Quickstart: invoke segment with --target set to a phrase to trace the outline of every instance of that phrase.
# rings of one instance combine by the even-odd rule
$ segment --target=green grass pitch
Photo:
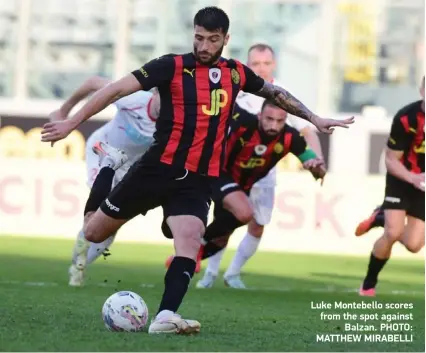
[[[244,272],[244,279],[251,290],[241,291],[225,288],[220,277],[213,289],[194,289],[195,282],[200,278],[200,274],[195,276],[180,311],[183,317],[198,319],[202,325],[201,334],[194,336],[151,336],[146,333],[114,333],[106,331],[101,318],[101,309],[105,299],[116,290],[133,290],[145,299],[150,310],[150,317],[155,314],[163,290],[164,260],[173,247],[142,244],[117,243],[112,247],[112,255],[105,260],[101,258],[88,270],[86,287],[81,288],[69,288],[67,272],[72,246],[72,240],[66,240],[2,236],[0,240],[0,351],[252,351],[424,351],[425,329],[424,261],[391,259],[382,274],[376,300],[381,303],[413,303],[414,310],[383,310],[378,313],[412,312],[414,320],[409,322],[412,328],[408,334],[413,336],[413,343],[334,342],[316,342],[316,334],[364,334],[365,332],[345,332],[345,320],[320,320],[320,310],[311,310],[311,302],[371,302],[372,298],[360,298],[355,291],[365,273],[368,257],[346,257],[277,253],[259,253],[249,263]],[[358,314],[378,312],[373,310],[337,310],[329,311],[342,315],[345,311]],[[228,264],[233,253],[229,251],[225,256],[222,269]],[[380,332],[399,335],[399,332]]]

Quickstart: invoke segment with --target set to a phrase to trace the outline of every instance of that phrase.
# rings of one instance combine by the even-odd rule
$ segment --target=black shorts
[[[425,194],[410,184],[394,177],[390,175],[386,175],[386,180],[385,199],[382,208],[384,209],[405,210],[408,215],[425,221]]]
[[[111,192],[101,206],[101,210],[107,215],[115,219],[130,219],[140,214],[145,215],[148,211],[162,205],[164,218],[165,221],[169,216],[186,215],[191,215],[197,217],[206,225],[210,206],[210,194],[211,178],[194,173],[184,169],[177,169],[171,166],[158,162],[145,163],[143,158],[131,167],[122,180]],[[163,221],[163,233],[165,223]],[[170,233],[165,235],[170,237]]]
[[[239,184],[235,182],[233,178],[229,175],[225,173],[221,173],[220,178],[212,179],[211,188],[212,200],[217,204],[222,203],[223,199],[229,194],[236,191],[243,191]],[[245,193],[248,195],[249,191]]]

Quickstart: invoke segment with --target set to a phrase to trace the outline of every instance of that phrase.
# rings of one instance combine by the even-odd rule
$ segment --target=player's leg
[[[241,278],[241,272],[242,268],[247,262],[256,252],[260,243],[261,238],[263,234],[265,225],[271,222],[275,193],[275,189],[272,187],[254,187],[250,193],[250,199],[253,205],[254,211],[254,217],[248,227],[248,231],[240,243],[230,265],[224,275],[224,280],[226,285],[232,288],[241,289],[247,288]]]
[[[220,264],[224,254],[229,238],[232,234],[232,232],[219,237],[217,237],[205,243],[202,247],[202,259],[208,259],[208,264],[203,276],[197,283],[196,286],[198,288],[209,288],[213,287],[215,281],[219,273]],[[228,211],[224,209],[223,205],[220,201],[215,203],[214,214],[215,219],[223,219],[223,213],[228,213]]]
[[[360,289],[359,294],[363,296],[375,296],[378,279],[379,274],[387,262],[391,255],[391,251],[394,243],[400,240],[404,232],[407,210],[409,205],[408,184],[407,184],[388,175],[386,179],[385,198],[382,207],[384,211],[385,218],[384,233],[375,243],[372,251],[370,255],[368,270]]]
[[[92,187],[84,211],[84,224],[83,231],[77,241],[74,249],[75,257],[75,267],[81,271],[85,268],[87,261],[87,254],[90,247],[91,238],[99,240],[94,242],[100,243],[106,239],[110,235],[114,234],[121,225],[116,228],[116,222],[105,220],[106,222],[99,230],[111,228],[111,232],[103,239],[95,238],[87,234],[87,230],[92,230],[92,227],[87,228],[91,219],[95,214],[101,204],[106,198],[111,190],[115,172],[118,169],[127,161],[128,157],[121,151],[101,142],[97,142],[92,149],[98,155],[100,168]],[[96,220],[97,223],[102,216],[98,213]]]
[[[222,205],[220,214],[215,216],[213,221],[207,228],[202,241],[203,245],[219,237],[230,235],[234,230],[248,222],[252,217],[253,213],[251,204],[245,193],[241,190],[240,186],[236,183],[227,175],[224,175],[211,184],[211,189],[212,197],[215,203]],[[197,260],[197,268],[201,268],[201,259],[203,259],[203,246],[200,250]],[[166,268],[170,265],[173,257],[169,257],[166,262]],[[215,206],[215,213],[217,209]]]
[[[384,211],[382,207],[382,204],[374,209],[371,215],[367,218],[359,223],[355,231],[355,235],[357,236],[361,236],[365,234],[371,230],[372,229],[378,227],[384,227]]]
[[[232,178],[226,175],[223,175],[211,185],[212,194],[212,198],[215,204],[221,204],[223,209],[214,219],[207,228],[203,239],[207,242],[216,238],[231,234],[234,230],[243,225],[248,223],[253,217],[253,208],[250,201],[245,193],[238,184],[234,182]]]
[[[409,252],[415,253],[419,252],[424,246],[425,242],[425,197],[424,193],[416,190],[412,190],[412,194],[410,198],[410,205],[407,210],[407,222],[403,236],[401,242],[406,248]]]
[[[176,313],[183,300],[195,271],[196,261],[201,243],[201,238],[204,233],[210,205],[210,187],[207,178],[188,172],[185,178],[173,181],[175,192],[170,194],[163,205],[164,216],[168,230],[162,229],[166,236],[172,236],[174,241],[175,255],[166,273],[164,282],[165,286],[161,302],[158,311],[149,328],[149,333],[179,333],[186,334],[199,332],[201,324],[194,320],[184,320]]]
[[[127,157],[123,152],[109,146],[99,141],[103,139],[104,134],[102,128],[93,134],[88,140],[86,150],[87,182],[91,190],[88,201],[90,200],[92,205],[99,206],[110,190],[115,171],[123,165],[127,161]],[[69,269],[69,276],[70,274],[69,284],[73,286],[82,286],[84,278],[84,266],[81,262],[87,262],[87,253],[90,247],[95,245],[91,245],[86,242],[83,230],[82,228],[78,233],[73,252],[72,263]],[[92,213],[85,210],[85,219],[88,219]]]
[[[374,296],[379,274],[387,262],[391,255],[391,251],[394,243],[401,239],[404,232],[406,214],[406,210],[390,209],[385,209],[385,221],[384,234],[375,242],[370,258],[367,273],[360,290],[360,294],[366,296]]]

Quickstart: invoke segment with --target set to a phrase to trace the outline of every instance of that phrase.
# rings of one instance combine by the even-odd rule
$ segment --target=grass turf
[[[170,253],[171,247],[142,244],[114,244],[111,256],[105,261],[101,258],[89,268],[86,288],[68,288],[67,269],[73,243],[69,240],[47,239],[1,236],[0,241],[0,314],[1,318],[0,351],[423,351],[425,339],[424,263],[417,260],[391,260],[382,274],[376,300],[381,303],[413,303],[413,310],[311,310],[311,302],[373,302],[372,298],[360,298],[353,290],[357,289],[365,272],[368,258],[325,256],[306,254],[259,253],[247,265],[243,279],[253,290],[241,291],[225,288],[222,281],[218,280],[213,289],[202,290],[191,288],[180,310],[182,316],[199,320],[202,325],[201,334],[192,337],[170,336],[152,336],[145,333],[111,333],[104,328],[100,313],[104,300],[116,290],[132,290],[142,295],[149,307],[151,316],[155,313],[163,290],[164,260]],[[320,312],[339,314],[346,312],[358,315],[368,313],[412,313],[414,320],[406,321],[411,327],[407,332],[402,329],[392,332],[379,332],[380,322],[372,321],[377,334],[413,334],[413,342],[403,343],[345,342],[316,342],[316,334],[364,334],[369,332],[345,331],[345,323],[362,323],[358,320],[320,320]],[[224,267],[229,263],[232,252],[227,253],[223,262]],[[192,288],[201,276],[196,275],[192,283]]]

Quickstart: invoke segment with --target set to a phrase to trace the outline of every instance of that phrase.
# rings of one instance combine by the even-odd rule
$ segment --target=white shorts
[[[88,139],[86,143],[86,159],[87,181],[87,185],[91,188],[98,174],[100,169],[99,162],[99,157],[93,152],[92,148],[97,141],[107,142],[106,134],[106,130],[103,126],[101,128],[92,133],[92,134]],[[136,158],[130,158],[133,156],[128,156],[129,160],[121,167],[116,171],[114,177],[112,187],[113,188],[120,182],[131,166],[134,162]]]
[[[260,187],[254,186],[251,190],[249,197],[252,203],[254,210],[254,218],[257,224],[264,226],[270,223],[274,206],[275,191],[275,187]]]

